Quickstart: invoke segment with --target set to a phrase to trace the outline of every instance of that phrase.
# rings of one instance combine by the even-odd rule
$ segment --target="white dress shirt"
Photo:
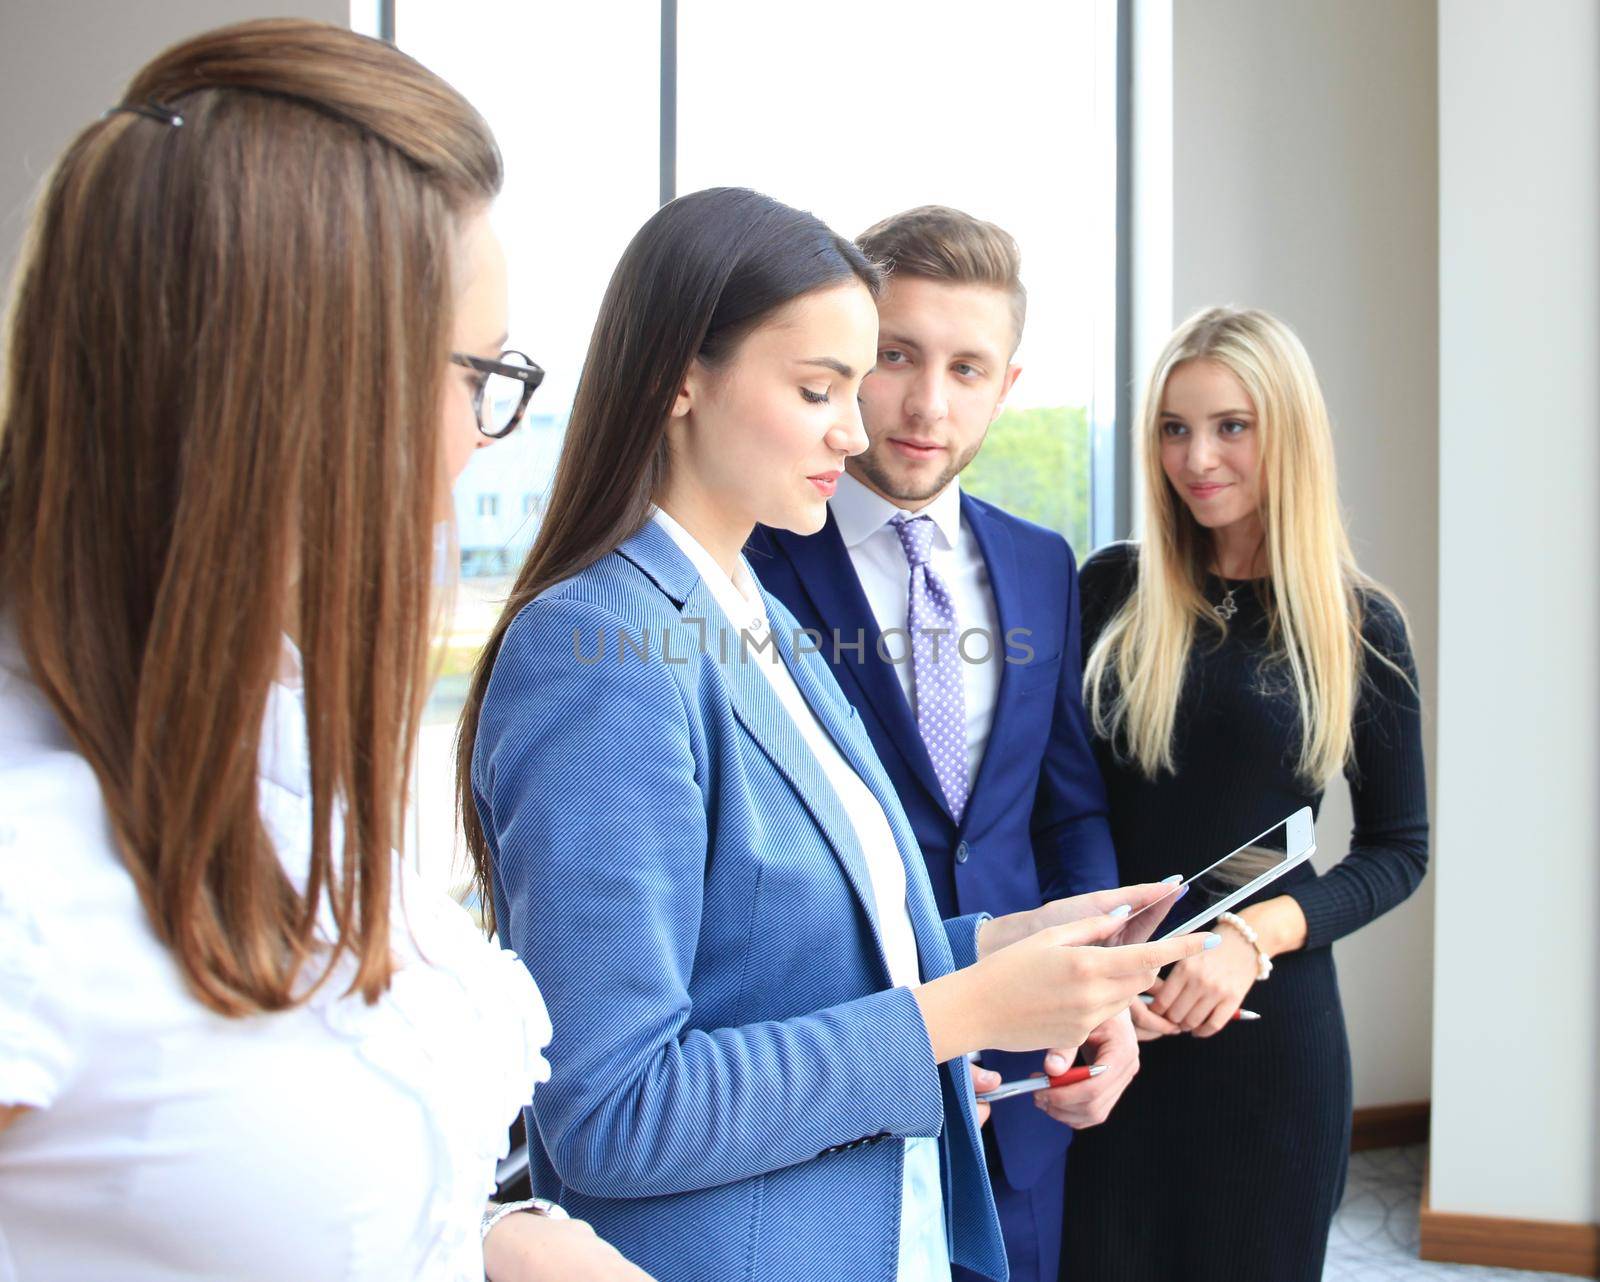
[[[935,527],[929,565],[949,588],[958,631],[965,636],[961,651],[968,748],[969,791],[974,786],[992,725],[1006,650],[985,560],[976,540],[961,515],[959,482],[953,482],[935,499],[917,512],[906,513],[846,472],[839,479],[830,507],[847,551],[884,639],[884,647],[910,707],[915,710],[915,675],[906,628],[908,611],[910,567],[893,520],[900,515],[930,517]]]
[[[886,959],[894,985],[910,987],[921,983],[920,962],[906,899],[906,869],[887,817],[876,798],[839,751],[805,699],[775,647],[741,647],[741,652],[764,674],[833,789],[852,826],[866,862]],[[950,1277],[949,1250],[944,1217],[938,1143],[931,1136],[905,1139],[898,1278],[902,1282],[929,1282]],[[764,636],[769,626],[765,601],[746,562],[741,555],[732,578],[682,525],[660,508],[652,516],[690,560],[730,624],[754,637]]]
[[[11,632],[0,623],[0,1103],[30,1106],[0,1137],[0,1282],[62,1282],[90,1278],[159,1282],[204,1278],[273,1282],[294,1278],[379,1282],[415,1278],[483,1282],[479,1220],[512,1119],[549,1070],[540,1052],[552,1035],[543,1003],[522,961],[492,945],[460,907],[397,864],[389,943],[398,963],[390,988],[373,1004],[348,992],[356,964],[347,955],[304,1006],[232,1019],[201,1006],[155,931],[115,847],[98,782],[28,675]],[[302,885],[309,862],[310,798],[304,703],[294,654],[268,697],[260,760],[260,813],[291,880]]]

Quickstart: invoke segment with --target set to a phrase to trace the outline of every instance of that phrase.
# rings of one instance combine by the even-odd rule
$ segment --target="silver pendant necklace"
[[[1221,573],[1220,560],[1216,569],[1216,577],[1223,583],[1225,590],[1223,599],[1212,608],[1218,618],[1226,624],[1234,618],[1239,608],[1235,599],[1235,594],[1244,584],[1230,585]],[[1264,538],[1258,545],[1245,571],[1247,575],[1255,565],[1264,545]]]
[[[1213,607],[1218,617],[1225,622],[1230,621],[1239,610],[1234,598],[1237,588],[1228,586],[1222,601]]]

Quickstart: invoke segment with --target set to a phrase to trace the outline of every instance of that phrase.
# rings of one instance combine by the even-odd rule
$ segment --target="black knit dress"
[[[1350,777],[1355,825],[1349,855],[1320,877],[1305,863],[1264,892],[1261,899],[1287,894],[1299,901],[1309,926],[1305,949],[1280,956],[1270,979],[1252,987],[1243,1004],[1263,1017],[1258,1023],[1235,1023],[1208,1040],[1179,1035],[1141,1043],[1142,1068],[1107,1122],[1077,1135],[1069,1159],[1062,1278],[1078,1282],[1311,1282],[1321,1278],[1330,1221],[1342,1194],[1347,1165],[1352,1103],[1349,1050],[1330,944],[1401,902],[1417,887],[1427,867],[1428,829],[1419,708],[1414,689],[1388,666],[1368,656],[1354,724],[1355,758]],[[1191,655],[1175,730],[1175,772],[1151,781],[1097,741],[1122,882],[1147,882],[1198,870],[1306,804],[1316,809],[1322,800],[1293,771],[1300,743],[1297,707],[1286,673],[1267,659],[1268,619],[1256,584],[1210,578],[1206,595],[1217,604],[1232,587],[1237,610],[1220,645],[1202,632]],[[1081,570],[1084,653],[1133,589],[1137,546],[1117,543],[1092,557]],[[1364,601],[1366,639],[1416,680],[1403,622],[1386,599],[1369,594]]]

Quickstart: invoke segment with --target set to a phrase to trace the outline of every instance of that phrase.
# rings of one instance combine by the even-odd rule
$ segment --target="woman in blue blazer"
[[[859,720],[788,611],[757,587],[739,551],[756,523],[813,532],[845,457],[865,447],[855,394],[876,357],[876,270],[816,219],[747,190],[717,189],[676,200],[650,219],[624,254],[601,307],[544,522],[477,675],[463,725],[460,783],[469,845],[502,938],[528,962],[561,1033],[529,1119],[532,1180],[660,1279],[947,1278],[951,1260],[1000,1280],[1006,1267],[978,1136],[980,1120],[964,1055],[983,1047],[1024,1050],[1073,1044],[1151,983],[1158,967],[1201,950],[1203,938],[1116,947],[1117,909],[1156,897],[1154,886],[1099,893],[1006,918],[940,920],[912,832]]]

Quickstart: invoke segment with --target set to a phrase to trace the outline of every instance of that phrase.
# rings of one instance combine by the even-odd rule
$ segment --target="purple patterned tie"
[[[928,562],[936,525],[926,515],[907,519],[902,514],[893,521],[910,567],[907,629],[911,633],[916,716],[920,732],[953,817],[959,822],[968,796],[969,784],[967,731],[963,680],[958,649],[959,635],[950,591]]]

